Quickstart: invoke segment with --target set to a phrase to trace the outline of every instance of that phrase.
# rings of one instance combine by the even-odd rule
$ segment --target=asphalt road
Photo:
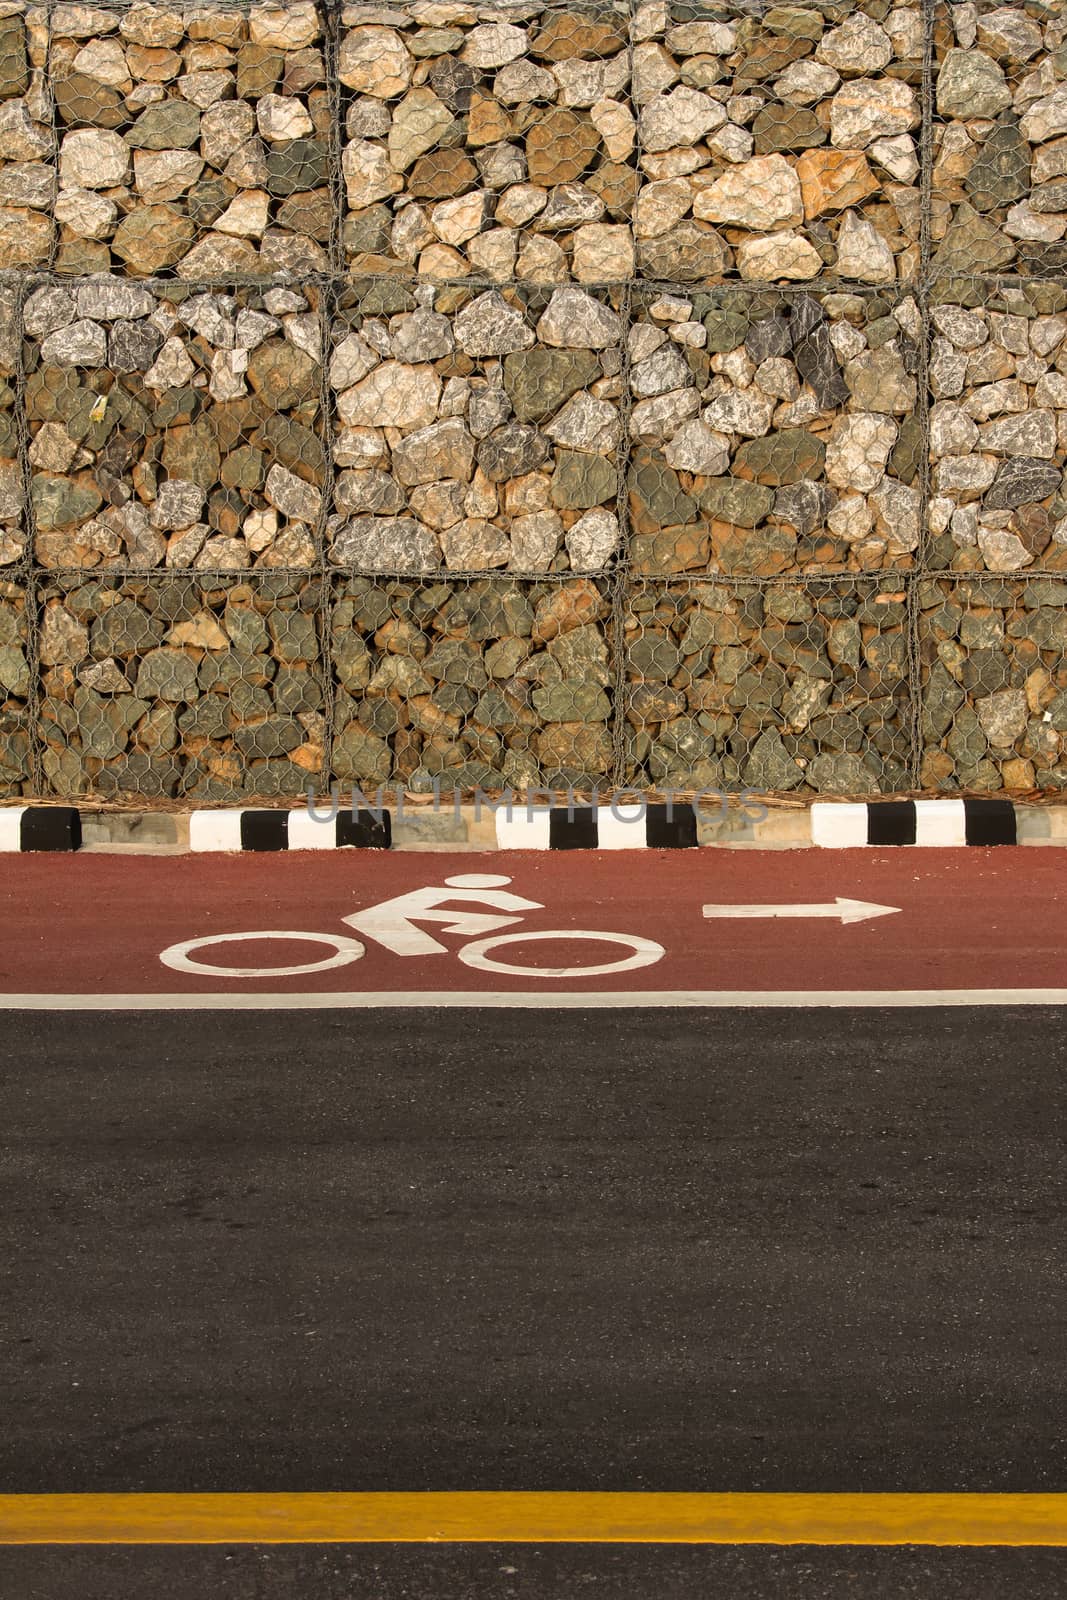
[[[0,1095],[0,1250],[8,1286],[0,1308],[0,1491],[502,1488],[823,1490],[1060,1490],[1067,1486],[1063,1173],[1063,1040],[1057,1011],[1019,1010],[408,1012],[7,1015]],[[606,1549],[446,1550],[0,1551],[0,1592],[24,1599],[158,1592],[162,1562],[169,1594],[414,1596],[549,1595],[570,1591],[668,1600],[720,1580],[732,1594],[968,1594],[1062,1592],[1063,1552]]]

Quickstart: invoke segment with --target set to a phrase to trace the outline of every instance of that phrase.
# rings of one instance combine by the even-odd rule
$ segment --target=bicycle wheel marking
[[[532,931],[493,936],[466,945],[455,952],[461,962],[480,971],[539,978],[591,977],[639,969],[654,964],[666,953],[663,946],[639,936],[600,931],[558,930]],[[593,965],[562,967],[532,967],[491,960],[487,953],[502,945],[546,940],[582,940],[625,945],[633,952],[629,957],[613,962]]]
[[[296,976],[321,972],[348,965],[365,955],[365,946],[358,941],[344,936],[304,931],[272,931],[262,930],[211,935],[181,942],[164,949],[159,958],[162,963],[177,971],[201,975],[228,977],[265,977]],[[269,967],[227,967],[190,959],[194,952],[214,945],[255,940],[305,941],[333,946],[334,954],[319,961],[297,965]]]

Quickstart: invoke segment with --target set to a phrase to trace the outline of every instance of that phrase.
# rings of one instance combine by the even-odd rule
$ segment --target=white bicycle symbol
[[[444,879],[444,884],[415,890],[342,918],[343,922],[398,956],[407,957],[450,953],[450,949],[417,924],[429,922],[442,924],[442,932],[459,935],[472,941],[451,951],[467,966],[490,973],[538,978],[591,977],[634,970],[654,964],[666,953],[663,946],[642,936],[604,931],[568,929],[536,930],[502,934],[497,931],[522,921],[522,915],[502,914],[545,909],[543,905],[503,891],[512,879],[497,875],[469,874]],[[176,971],[222,978],[269,978],[308,975],[350,965],[366,953],[365,943],[351,937],[308,931],[260,930],[206,935],[177,943],[160,952],[160,962]],[[492,958],[492,952],[509,945],[547,941],[592,941],[625,946],[630,953],[614,961],[574,966],[529,966]],[[262,966],[224,966],[193,957],[212,946],[253,941],[301,941],[333,947],[330,956],[298,965]],[[460,909],[455,902],[470,902],[496,908],[491,914]]]

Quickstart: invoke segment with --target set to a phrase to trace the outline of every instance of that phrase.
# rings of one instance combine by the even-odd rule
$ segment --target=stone
[[[473,299],[454,319],[454,333],[457,342],[466,355],[474,357],[500,356],[528,349],[534,342],[534,333],[526,324],[521,312],[510,305],[499,291],[489,291]]]
[[[743,770],[744,782],[748,788],[765,792],[791,791],[804,783],[804,773],[787,751],[778,732],[773,729],[768,729],[755,740]]]
[[[330,549],[330,559],[337,565],[354,567],[364,572],[428,572],[439,564],[437,545],[432,531],[411,518],[363,516],[355,518],[335,530]]]
[[[699,191],[693,205],[693,215],[700,219],[763,231],[801,223],[804,211],[800,184],[796,173],[782,155],[759,156],[730,169],[706,188]]]
[[[977,158],[964,176],[963,183],[972,206],[979,212],[989,212],[1027,195],[1030,187],[1030,147],[1021,136],[1017,124],[1009,122],[994,127],[983,144]]]
[[[865,156],[857,152],[844,150],[812,149],[805,152],[796,163],[795,171],[802,195],[804,217],[810,220],[829,212],[836,212],[853,207],[878,190],[879,185]]]
[[[553,503],[562,508],[588,509],[616,499],[618,489],[617,469],[613,464],[602,457],[563,449],[557,451],[550,491]]]
[[[692,146],[704,138],[706,134],[722,126],[727,119],[725,110],[719,103],[700,91],[683,86],[679,86],[657,98],[641,110],[639,118],[639,133],[642,150],[649,152],[667,151],[682,146]]]
[[[537,326],[537,337],[544,344],[551,347],[571,349],[603,349],[622,340],[624,329],[622,318],[607,306],[583,290],[567,286],[555,290]]]
[[[765,486],[729,477],[712,478],[695,490],[695,497],[702,511],[713,519],[745,528],[755,528],[770,514],[774,500],[774,492]]]
[[[133,211],[123,218],[115,232],[111,250],[134,272],[147,276],[178,263],[195,241],[195,227],[191,220],[162,205],[155,205]]]
[[[752,479],[757,483],[776,486],[793,484],[806,479],[813,479],[821,476],[825,455],[825,446],[822,440],[802,429],[788,429],[744,442],[737,450],[734,461],[734,471],[739,477]]]
[[[618,518],[613,512],[601,509],[590,509],[575,521],[565,535],[565,542],[572,569],[576,571],[602,569],[608,562],[618,546],[620,535]]]
[[[509,354],[504,361],[504,386],[515,415],[519,422],[531,422],[555,414],[573,394],[591,384],[600,373],[600,361],[590,350],[566,351],[535,348]]]
[[[452,125],[453,113],[430,88],[424,86],[411,89],[394,111],[388,137],[389,161],[394,170],[404,172],[422,155],[434,148],[441,136]]]
[[[473,68],[483,70],[501,67],[525,54],[528,47],[528,38],[525,30],[510,23],[484,23],[476,26],[467,34],[461,59]]]
[[[885,283],[895,281],[896,265],[892,249],[871,223],[862,219],[852,210],[844,215],[838,237],[837,268],[840,276],[870,283]]]
[[[878,793],[879,787],[878,780],[860,757],[850,752],[824,752],[813,758],[806,773],[807,783],[818,792],[839,795],[857,795]]]
[[[410,366],[394,361],[385,361],[357,384],[338,395],[337,408],[342,421],[349,426],[394,427],[408,430],[427,426],[435,419],[441,390],[441,380],[431,365]]]
[[[763,238],[746,239],[737,248],[738,269],[742,278],[747,281],[805,280],[815,277],[823,267],[821,257],[811,244],[799,234],[785,232]]]
[[[200,130],[200,111],[193,105],[183,100],[169,100],[147,108],[124,137],[130,149],[167,150],[190,148],[198,142]]]
[[[355,140],[345,148],[342,157],[342,169],[349,207],[359,210],[401,191],[404,182],[390,165],[387,152],[369,141]]]
[[[72,366],[105,367],[107,359],[107,339],[105,329],[95,321],[83,319],[53,331],[41,341],[40,352],[41,362],[46,366]]]
[[[547,186],[566,183],[580,177],[598,153],[600,141],[593,125],[566,108],[553,108],[542,115],[532,126],[526,137],[525,145],[529,182]]]
[[[285,516],[313,524],[317,522],[321,509],[322,497],[319,489],[275,462],[268,472],[264,490],[267,501]]]
[[[351,28],[343,33],[338,58],[338,74],[345,87],[384,100],[394,99],[405,92],[411,80],[415,63],[406,48],[402,36],[393,28],[373,25]]]
[[[897,425],[887,417],[872,413],[857,413],[835,421],[826,449],[825,468],[827,480],[837,487],[867,492],[878,487],[884,477],[886,464],[897,437]]]
[[[704,421],[695,419],[681,426],[665,449],[664,457],[670,467],[704,476],[719,476],[727,472],[729,465],[729,441],[727,436],[711,428]]]
[[[524,424],[512,424],[495,431],[479,442],[477,449],[478,466],[491,483],[503,483],[532,472],[546,461],[550,453],[549,440],[534,427]]]
[[[1008,688],[978,699],[974,704],[982,730],[992,747],[1009,750],[1025,733],[1028,719],[1028,709],[1025,690]]]
[[[40,661],[45,666],[77,666],[89,654],[89,630],[58,600],[51,600],[45,605],[40,625]]]
[[[96,190],[113,187],[124,183],[130,164],[130,152],[121,136],[113,132],[86,129],[66,133],[61,144],[59,158],[60,180],[64,187]]]
[[[544,432],[557,443],[570,449],[608,455],[619,446],[621,432],[621,420],[617,408],[608,401],[595,399],[592,395],[581,391],[568,401],[555,418],[546,427]]]
[[[982,503],[986,511],[1002,511],[1044,500],[1058,491],[1062,480],[1062,471],[1043,460],[1018,457],[1001,462]]]
[[[843,84],[830,103],[830,121],[831,143],[834,148],[863,149],[880,137],[891,137],[906,133],[918,125],[920,118],[919,108],[914,90],[907,84],[891,79],[881,81],[861,78]]]
[[[470,478],[474,464],[475,442],[462,419],[451,418],[409,435],[395,446],[392,455],[393,470],[398,481],[407,486],[427,484],[446,479],[465,481]]]
[[[577,281],[585,283],[604,283],[629,280],[634,273],[634,250],[630,228],[624,225],[602,224],[590,224],[577,229],[573,241],[573,273]]]
[[[1016,534],[1003,530],[979,528],[977,535],[977,543],[988,571],[1001,572],[1016,571],[1032,562],[1034,558]]]
[[[997,227],[994,221],[981,215],[966,201],[958,205],[933,259],[933,267],[939,271],[970,273],[997,270],[1015,259],[1014,245]]]
[[[1012,94],[1000,66],[982,51],[973,49],[952,49],[943,57],[937,77],[936,100],[938,110],[943,116],[966,118],[993,118],[1012,104]]]
[[[683,221],[659,237],[639,241],[637,247],[638,270],[648,279],[686,283],[698,283],[715,279],[728,270],[732,261],[730,250],[721,236],[712,229],[691,221]]]

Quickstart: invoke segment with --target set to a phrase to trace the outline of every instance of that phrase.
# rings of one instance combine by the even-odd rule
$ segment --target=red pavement
[[[10,855],[0,867],[3,940],[0,950],[0,992],[7,994],[340,992],[438,990],[867,990],[1067,987],[1067,851],[1048,849],[737,852],[367,853],[160,857]],[[578,978],[512,976],[467,966],[453,953],[472,941],[428,922],[415,925],[447,947],[441,954],[398,955],[343,923],[342,918],[403,893],[475,874],[511,879],[506,891],[543,904],[505,932],[574,929],[633,933],[664,947],[664,958],[637,971]],[[362,941],[366,956],[343,967],[300,976],[222,978],[176,971],[160,962],[160,952],[181,940],[256,929],[301,930]],[[833,919],[706,921],[704,903],[823,904],[839,896],[901,908],[899,914],[846,925]],[[532,966],[610,962],[630,952],[602,942],[533,942],[497,947],[491,958]],[[329,957],[331,946],[293,942],[216,945],[194,958],[229,965],[293,965]],[[466,906],[490,916],[492,907]]]

